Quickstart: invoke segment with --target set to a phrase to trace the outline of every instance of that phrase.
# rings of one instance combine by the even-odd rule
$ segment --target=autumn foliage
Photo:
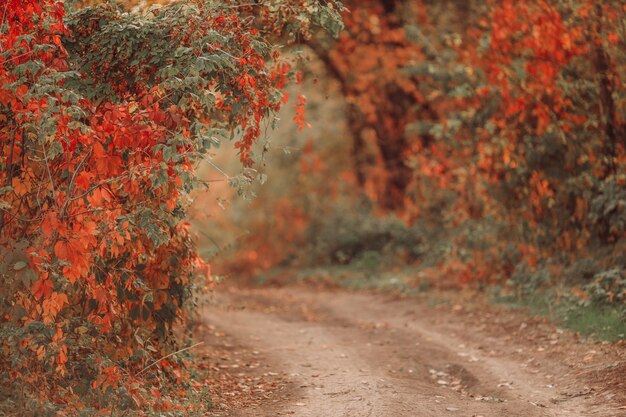
[[[275,191],[274,203],[258,201],[259,210],[275,214],[276,245],[258,244],[268,239],[265,225],[241,222],[252,231],[241,246],[251,247],[262,261],[273,259],[273,265],[345,264],[367,258],[375,265],[384,264],[377,252],[396,251],[391,262],[394,268],[407,262],[414,268],[413,285],[497,287],[511,292],[532,292],[541,287],[567,285],[563,292],[581,302],[622,303],[626,298],[624,251],[626,221],[625,69],[623,19],[626,12],[622,2],[592,0],[564,1],[539,0],[458,2],[368,0],[348,3],[344,19],[346,27],[336,41],[322,35],[305,42],[326,71],[324,76],[337,84],[347,130],[344,137],[339,131],[330,138],[351,142],[339,167],[328,162],[337,160],[337,149],[323,143],[303,145],[292,168],[298,170],[295,187]],[[296,219],[292,226],[282,227],[284,217]],[[395,218],[403,220],[406,230],[399,230]]]
[[[340,23],[336,7],[309,2],[305,10],[298,1],[283,10],[192,1],[156,9],[148,13],[129,13],[111,4],[66,11],[63,2],[51,0],[9,0],[0,7],[0,274],[2,278],[0,381],[13,403],[34,413],[59,411],[65,415],[110,411],[125,402],[125,408],[167,410],[173,407],[167,399],[150,392],[140,379],[148,376],[145,371],[163,373],[174,382],[183,382],[188,372],[173,366],[171,361],[157,361],[176,346],[172,325],[182,319],[195,291],[211,285],[210,267],[196,253],[193,235],[185,218],[192,190],[202,185],[194,170],[210,149],[233,138],[243,167],[250,170],[255,160],[253,147],[266,123],[287,99],[282,90],[296,75],[267,40],[306,35],[314,23],[335,30]],[[196,406],[178,412],[200,411]]]
[[[6,0],[0,8],[0,296],[1,386],[16,387],[7,402],[42,413],[112,413],[113,408],[198,413],[202,405],[177,405],[160,389],[169,381],[202,389],[188,378],[191,371],[163,358],[177,348],[173,325],[182,319],[197,290],[212,286],[211,268],[199,255],[187,215],[197,188],[206,186],[195,170],[223,142],[235,147],[242,174],[227,178],[234,188],[259,180],[281,185],[270,197],[258,199],[241,217],[249,233],[225,272],[266,269],[280,265],[317,266],[361,264],[369,270],[382,265],[411,267],[410,285],[495,287],[513,292],[532,292],[543,286],[568,285],[566,292],[580,301],[615,305],[626,301],[626,119],[624,2],[599,0],[448,1],[374,0],[339,2],[296,0],[266,2],[189,0],[132,13],[112,4],[94,1]],[[276,114],[289,99],[285,88],[304,77],[278,52],[285,43],[306,50],[317,61],[304,81],[325,77],[310,89],[340,102],[345,131],[313,119],[312,126],[328,128],[326,143],[296,140],[289,173],[275,180],[264,164],[270,148],[266,134],[278,120]],[[298,130],[306,132],[305,105],[312,100],[296,92],[294,121]]]

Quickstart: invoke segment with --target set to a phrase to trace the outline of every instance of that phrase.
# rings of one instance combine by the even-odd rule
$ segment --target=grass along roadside
[[[529,314],[542,316],[547,318],[556,325],[592,339],[613,342],[626,339],[626,306],[619,303],[601,305],[580,297],[573,295],[573,288],[565,287],[546,289],[538,289],[532,292],[523,292],[511,291],[511,288],[493,287],[486,290],[475,290],[484,294],[490,303],[516,310],[523,310]],[[396,293],[406,296],[423,297],[428,304],[444,304],[451,303],[455,292],[447,288],[443,291],[433,287],[422,269],[414,267],[397,268],[393,269],[380,268],[367,264],[357,265],[349,264],[300,269],[286,268],[276,268],[257,276],[255,280],[255,285],[276,284],[280,285],[302,282],[312,284],[356,290],[369,290]]]
[[[531,314],[545,316],[553,322],[583,336],[590,337],[594,339],[613,342],[619,340],[626,339],[626,307],[617,305],[598,305],[569,296],[559,296],[553,290],[539,292],[534,294],[521,296],[505,296],[494,293],[489,298],[495,303],[514,309],[525,309]]]

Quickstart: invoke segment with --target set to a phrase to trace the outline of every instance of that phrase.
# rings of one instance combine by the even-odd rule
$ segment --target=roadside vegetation
[[[622,3],[596,1],[452,2],[367,1],[345,3],[351,12],[344,15],[346,29],[336,41],[324,36],[314,37],[301,48],[310,57],[302,86],[308,98],[308,115],[314,127],[303,132],[282,128],[274,141],[266,169],[268,182],[254,190],[259,197],[250,202],[235,202],[228,212],[204,223],[220,237],[209,245],[219,253],[216,270],[227,276],[248,275],[266,283],[292,269],[292,280],[307,277],[355,288],[385,288],[409,292],[433,288],[468,288],[486,292],[492,299],[547,314],[577,331],[612,340],[623,338],[626,319],[626,158],[624,105],[626,60],[622,48],[626,39],[622,24],[625,11]]]
[[[626,314],[626,5],[614,0],[383,0],[153,1],[5,0],[0,7],[0,406],[0,414],[27,416],[200,416],[212,407],[207,368],[191,356],[199,344],[191,338],[194,305],[222,278],[262,283],[308,281],[351,288],[390,290],[405,293],[459,289],[483,292],[491,300],[546,315],[582,334],[612,341],[624,339]]]
[[[236,148],[240,174],[230,180],[234,188],[254,180],[254,146],[287,98],[283,88],[298,78],[288,59],[282,59],[277,42],[306,36],[315,27],[323,27],[336,34],[341,29],[340,6],[330,2],[302,4],[286,1],[269,6],[233,5],[219,1],[186,1],[130,12],[114,2],[98,2],[86,7],[79,2],[48,0],[6,0],[0,7],[0,300],[0,414],[25,416],[164,415],[202,415],[211,405],[205,373],[185,356],[194,348],[181,326],[199,296],[213,285],[209,264],[196,251],[195,237],[186,217],[195,190],[207,186],[195,169],[222,141]]]

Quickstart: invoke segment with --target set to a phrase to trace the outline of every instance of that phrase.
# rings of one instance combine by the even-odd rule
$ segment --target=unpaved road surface
[[[244,391],[244,397],[264,393],[261,399],[242,409],[218,412],[214,415],[251,416],[353,417],[378,416],[525,416],[626,416],[626,407],[623,381],[626,377],[622,345],[611,345],[582,341],[540,320],[528,319],[518,313],[503,313],[497,310],[483,313],[463,304],[434,305],[427,300],[401,299],[383,295],[287,287],[282,288],[219,290],[212,303],[203,310],[202,319],[208,327],[219,331],[203,336],[209,347],[222,344],[234,352],[234,357],[225,357],[221,368],[247,379],[234,388]]]

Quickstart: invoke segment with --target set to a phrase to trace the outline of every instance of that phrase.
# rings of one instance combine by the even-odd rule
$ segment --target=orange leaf
[[[61,349],[57,358],[57,363],[59,364],[63,364],[67,363],[68,359],[67,358],[67,346],[62,344]]]
[[[43,277],[38,280],[34,282],[32,286],[31,291],[35,297],[40,300],[48,298],[52,293],[53,288],[53,284],[51,280]]]
[[[86,253],[84,244],[79,239],[68,239],[66,240],[61,240],[56,243],[54,248],[56,256],[60,259],[69,262],[72,266],[64,268],[64,272],[72,284],[78,278],[86,276],[89,271],[89,263],[88,254]]]

